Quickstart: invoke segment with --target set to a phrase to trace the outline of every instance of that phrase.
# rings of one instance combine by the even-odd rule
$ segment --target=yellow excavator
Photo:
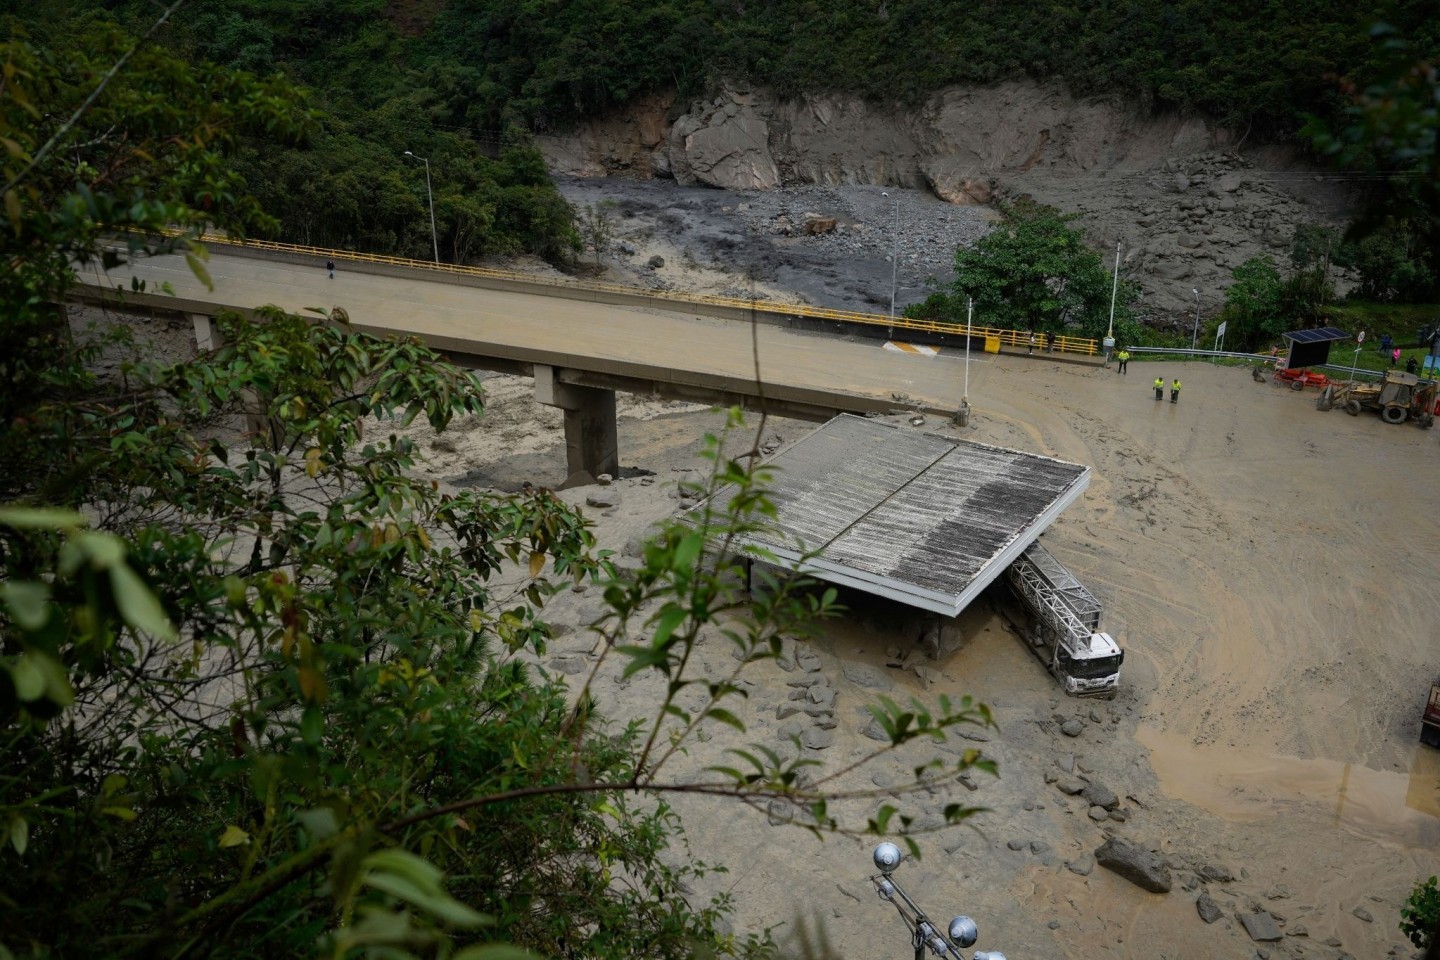
[[[1353,416],[1366,409],[1377,411],[1386,423],[1400,424],[1412,419],[1424,429],[1433,426],[1436,411],[1437,381],[1422,381],[1414,374],[1402,371],[1386,370],[1384,382],[1378,384],[1346,383],[1334,383],[1325,387],[1316,401],[1317,409],[1324,411],[1339,407]]]

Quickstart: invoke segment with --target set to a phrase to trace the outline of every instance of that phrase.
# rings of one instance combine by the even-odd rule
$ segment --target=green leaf
[[[467,947],[452,956],[452,960],[541,960],[539,955],[510,944],[488,944]]]
[[[118,563],[109,569],[109,575],[117,606],[126,623],[134,629],[146,632],[159,639],[173,641],[178,639],[178,634],[155,595],[139,576],[126,564]]]
[[[199,256],[194,251],[186,251],[185,256],[186,262],[194,276],[204,285],[207,291],[213,291],[214,285],[207,269]]]
[[[48,529],[57,530],[78,528],[86,525],[88,521],[82,514],[74,511],[46,508],[4,507],[0,509],[0,523],[16,529]]]
[[[693,566],[700,554],[704,544],[704,538],[702,534],[695,532],[684,537],[676,548],[674,558],[674,569],[688,569]]]
[[[315,746],[320,743],[323,735],[323,715],[321,710],[316,706],[312,704],[303,711],[300,727],[302,740],[308,745]]]
[[[327,807],[321,807],[302,811],[295,814],[296,818],[313,838],[317,840],[323,840],[337,833],[339,829],[339,823],[334,811]]]
[[[86,531],[75,534],[73,541],[80,552],[96,570],[106,570],[122,564],[125,556],[125,545],[123,540],[111,534]]]
[[[249,844],[251,838],[248,832],[236,825],[231,824],[226,827],[219,840],[219,846],[223,849]]]
[[[49,606],[50,590],[47,584],[31,581],[8,581],[0,584],[0,600],[4,601],[11,614],[22,629],[33,632],[41,630],[49,618]]]
[[[35,701],[43,695],[46,684],[45,672],[36,653],[27,651],[21,654],[9,667],[10,676],[18,699],[23,703]]]
[[[745,732],[745,726],[740,720],[727,710],[718,707],[708,710],[705,715],[707,719],[712,719],[728,725],[741,732]]]
[[[463,928],[471,928],[487,924],[491,919],[454,899],[442,890],[431,890],[420,886],[408,878],[394,873],[376,872],[368,875],[365,881],[368,886],[393,896],[417,908],[450,925]]]
[[[664,647],[674,631],[687,618],[687,610],[677,605],[667,605],[660,615],[659,622],[652,643],[655,648]]]
[[[13,813],[9,819],[8,837],[12,847],[18,855],[23,857],[28,846],[29,828],[28,820],[18,813]]]

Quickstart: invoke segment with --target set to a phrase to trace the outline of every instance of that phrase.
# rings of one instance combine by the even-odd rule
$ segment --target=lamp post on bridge
[[[434,210],[433,197],[428,159],[415,154],[409,150],[405,150],[404,156],[424,162],[427,191],[427,197],[429,208],[430,222],[434,260],[436,264],[440,263],[438,252],[438,241]]]
[[[887,334],[887,339],[893,339],[893,332],[898,272],[898,245],[900,234],[900,207],[898,193],[894,198],[894,218],[892,252],[892,277],[889,314],[890,324]],[[882,191],[882,196],[887,198],[891,197],[888,192]]]

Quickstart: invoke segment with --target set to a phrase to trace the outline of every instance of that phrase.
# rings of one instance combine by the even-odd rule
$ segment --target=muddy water
[[[1164,792],[1232,822],[1253,822],[1278,817],[1305,817],[1365,839],[1416,850],[1440,849],[1440,752],[1416,744],[1410,770],[1402,773],[1374,770],[1366,766],[1323,759],[1305,760],[1240,749],[1193,746],[1186,738],[1142,727],[1137,739],[1151,751],[1150,760]]]

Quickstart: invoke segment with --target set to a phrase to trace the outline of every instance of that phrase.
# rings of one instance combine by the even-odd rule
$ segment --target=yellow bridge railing
[[[649,298],[682,304],[703,304],[779,315],[808,317],[912,331],[958,335],[966,331],[964,326],[952,323],[833,309],[808,305],[701,294],[666,291],[596,281],[564,280],[493,268],[432,262],[388,255],[336,250],[311,246],[252,239],[239,240],[216,234],[205,234],[198,239],[204,243],[268,251],[282,254],[398,266],[437,273],[509,281],[575,291]],[[1029,348],[1031,335],[1029,331],[973,325],[970,330],[972,336],[998,340],[1001,347]],[[1095,356],[1099,354],[1099,344],[1095,339],[1069,336],[1056,336],[1054,347],[1059,352]],[[1048,348],[1044,334],[1035,333],[1035,350],[1043,352]]]

